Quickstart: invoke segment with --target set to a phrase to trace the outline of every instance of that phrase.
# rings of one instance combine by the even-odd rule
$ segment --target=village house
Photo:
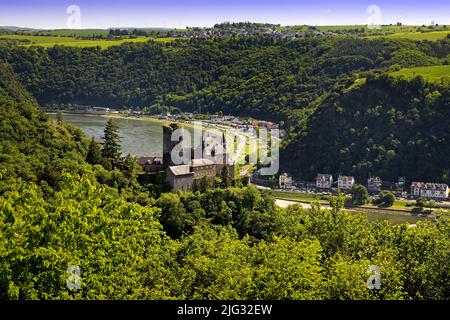
[[[338,181],[338,188],[342,190],[350,190],[353,186],[355,184],[355,180],[353,176],[339,176]]]
[[[424,197],[429,199],[438,200],[446,200],[449,195],[449,186],[445,184],[435,183],[413,182],[412,181],[411,188],[411,194],[415,197]]]
[[[291,177],[286,173],[285,173],[279,176],[279,188],[282,189],[289,189],[293,187],[293,181],[292,177]]]
[[[333,179],[332,175],[326,174],[320,174],[320,172],[316,178],[316,188],[321,189],[331,189],[333,184]]]
[[[367,181],[367,184],[369,193],[377,193],[381,192],[382,186],[382,182],[381,178],[374,176],[370,176]]]

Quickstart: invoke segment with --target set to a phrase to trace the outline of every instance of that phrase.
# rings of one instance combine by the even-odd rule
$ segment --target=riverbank
[[[398,224],[407,223],[413,226],[419,221],[421,221],[433,218],[433,215],[419,215],[405,212],[395,211],[380,211],[364,208],[345,208],[344,211],[354,214],[361,214],[367,217],[368,220],[373,222],[382,221],[388,221],[391,223]],[[299,205],[306,209],[311,209],[311,202],[291,200],[280,199],[276,198],[276,203],[279,207],[286,208],[291,205]],[[321,203],[321,208],[325,210],[330,210],[331,206]]]

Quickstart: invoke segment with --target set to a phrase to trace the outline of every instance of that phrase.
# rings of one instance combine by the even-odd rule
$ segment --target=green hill
[[[424,82],[421,77],[410,80],[395,77],[373,76],[368,77],[364,85],[344,92],[334,91],[310,117],[306,126],[284,151],[281,163],[287,171],[294,173],[303,179],[312,180],[318,172],[348,175],[353,175],[360,181],[365,181],[370,174],[380,176],[387,181],[395,181],[401,175],[413,180],[439,181],[449,183],[450,153],[450,86]]]
[[[73,128],[55,127],[44,114],[39,111],[37,103],[17,81],[10,67],[0,63],[0,121],[1,125],[0,138],[0,168],[7,176],[20,177],[27,181],[43,182],[47,185],[55,185],[57,178],[64,168],[71,168],[75,173],[83,170],[86,149],[85,138],[80,130]]]

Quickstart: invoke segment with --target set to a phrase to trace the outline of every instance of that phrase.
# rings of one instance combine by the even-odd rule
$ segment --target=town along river
[[[163,150],[163,132],[162,127],[165,121],[149,118],[130,118],[111,116],[120,129],[120,133],[122,150],[123,155],[131,154],[139,157],[150,156],[162,156]],[[99,115],[63,114],[63,123],[71,124],[83,130],[87,136],[94,137],[98,142],[102,142],[102,138],[104,134],[104,130],[106,123],[110,117]],[[52,119],[56,119],[56,114],[48,114]]]

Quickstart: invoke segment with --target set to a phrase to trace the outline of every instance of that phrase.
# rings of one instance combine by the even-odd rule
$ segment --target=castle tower
[[[163,165],[164,169],[167,169],[168,167],[173,165],[173,163],[171,157],[171,153],[173,149],[180,141],[172,141],[172,133],[180,127],[177,124],[173,123],[172,124],[163,126]]]

